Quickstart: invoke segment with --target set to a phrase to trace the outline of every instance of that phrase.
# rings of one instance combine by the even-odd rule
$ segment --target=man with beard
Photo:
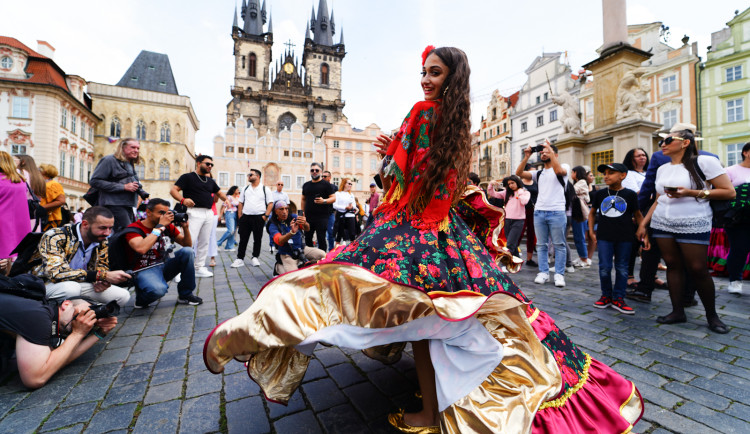
[[[303,185],[301,203],[300,209],[304,210],[306,219],[309,224],[310,229],[306,231],[305,240],[307,246],[313,247],[313,235],[317,237],[318,246],[322,251],[327,251],[326,235],[331,206],[335,201],[335,192],[331,184],[321,178],[322,166],[318,163],[312,163],[310,168],[311,180],[307,182]]]
[[[141,185],[137,177],[134,166],[143,160],[139,157],[140,144],[136,139],[126,138],[122,140],[113,154],[103,157],[96,166],[89,182],[92,187],[99,191],[99,195],[97,205],[106,207],[113,213],[115,220],[114,231],[116,232],[134,222],[133,209],[138,206],[138,193],[141,189]]]
[[[196,159],[196,171],[181,175],[171,189],[170,193],[175,200],[187,207],[187,213],[189,217],[189,230],[193,238],[193,248],[195,252],[195,277],[212,277],[213,275],[206,266],[210,235],[216,219],[211,206],[220,198],[225,201],[227,200],[225,193],[221,192],[219,187],[210,175],[214,163],[211,157],[206,155],[199,155]]]
[[[554,284],[558,287],[565,287],[566,244],[565,233],[567,224],[566,209],[565,189],[570,171],[569,165],[560,163],[557,156],[558,152],[556,146],[545,141],[539,154],[540,159],[544,165],[542,169],[533,174],[529,171],[524,170],[533,151],[531,145],[524,150],[524,157],[521,161],[516,171],[516,175],[525,180],[535,179],[538,184],[538,194],[534,214],[534,226],[537,238],[537,252],[539,260],[539,271],[534,281],[538,284],[546,283],[549,279],[548,241],[551,237],[555,252],[555,265]]]
[[[49,230],[42,235],[36,255],[41,257],[42,263],[36,267],[33,274],[45,278],[47,298],[61,300],[82,296],[103,304],[115,300],[121,308],[131,299],[128,290],[114,285],[128,280],[131,276],[121,270],[109,271],[108,246],[108,238],[112,231],[114,223],[114,217],[111,211],[101,206],[90,207],[84,214],[80,224],[67,225]]]

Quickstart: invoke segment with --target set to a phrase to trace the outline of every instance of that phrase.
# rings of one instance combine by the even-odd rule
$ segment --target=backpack
[[[137,227],[132,226],[128,226],[117,232],[109,237],[108,257],[109,259],[109,270],[122,270],[124,271],[132,269],[132,264],[129,263],[127,253],[129,246],[127,242],[126,235],[130,233],[136,233],[144,237],[148,236],[143,230]]]
[[[32,230],[32,233],[38,229],[42,228],[48,224],[48,213],[46,209],[41,205],[40,200],[31,189],[28,183],[26,183],[28,193],[32,197],[27,200],[30,219],[36,220],[35,226]]]
[[[16,259],[13,263],[9,275],[12,277],[24,274],[29,272],[34,268],[42,263],[42,258],[38,256],[34,258],[35,253],[38,251],[38,247],[43,233],[39,232],[31,232],[26,235],[11,253],[14,253],[18,255]]]
[[[37,276],[30,274],[22,274],[12,277],[10,277],[0,274],[0,292],[3,293],[25,298],[47,302],[46,288],[42,279]]]
[[[99,200],[100,192],[99,190],[91,186],[86,193],[81,197],[92,206],[96,206]],[[118,183],[123,180],[129,177],[133,177],[136,181],[136,182],[140,182],[135,171],[131,174],[121,160],[117,160],[121,167],[127,172],[125,176],[111,178],[110,181]]]
[[[61,222],[58,226],[63,226],[73,221],[72,215],[67,205],[63,204],[60,208],[61,214]]]
[[[569,181],[566,183],[563,175],[557,175],[557,179],[564,190],[565,202],[565,208],[566,210],[570,209],[572,201],[576,196],[574,187]],[[537,184],[539,183],[539,178],[543,170],[537,170],[534,178]]]

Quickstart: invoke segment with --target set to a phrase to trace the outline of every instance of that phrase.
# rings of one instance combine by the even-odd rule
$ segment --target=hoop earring
[[[446,86],[443,92],[443,96],[445,96],[449,88],[449,86]]]

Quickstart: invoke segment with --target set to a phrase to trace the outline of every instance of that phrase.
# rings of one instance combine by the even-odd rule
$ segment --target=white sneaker
[[[574,273],[575,272],[575,268],[573,266],[570,266],[566,267],[566,272],[570,273]]]
[[[556,287],[564,287],[565,285],[565,281],[564,276],[556,273],[554,276],[554,283]]]
[[[729,283],[727,291],[731,294],[741,295],[743,291],[742,285],[742,281],[741,280],[739,281],[733,281]]]
[[[236,251],[236,248],[225,248],[224,251],[228,252],[232,252]]]
[[[175,284],[176,283],[179,283],[181,280],[181,273],[177,275],[176,275],[174,279]]]
[[[573,267],[584,268],[590,268],[590,261],[589,259],[583,260],[579,258],[576,258],[572,263]]]
[[[258,259],[259,258],[253,257],[250,262],[252,266],[257,267],[261,266],[260,265],[260,263]]]
[[[585,265],[586,263],[587,267],[590,267],[592,264],[592,260],[589,258],[588,257],[585,261]]]
[[[534,280],[535,283],[539,284],[543,284],[549,281],[549,274],[547,273],[539,272]]]
[[[238,268],[244,266],[244,261],[245,260],[237,258],[239,259],[235,259],[231,265],[232,268]]]
[[[195,277],[213,277],[213,273],[209,271],[206,267],[201,267],[195,271]]]

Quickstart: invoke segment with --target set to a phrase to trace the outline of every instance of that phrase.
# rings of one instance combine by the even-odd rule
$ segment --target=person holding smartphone
[[[276,265],[276,273],[281,274],[298,269],[298,262],[301,256],[308,262],[314,263],[325,257],[325,252],[320,249],[305,246],[303,240],[301,231],[308,231],[310,226],[301,210],[299,215],[290,213],[288,203],[283,200],[279,200],[274,203],[273,213],[269,223],[268,230],[271,238],[278,250],[279,260]]]

